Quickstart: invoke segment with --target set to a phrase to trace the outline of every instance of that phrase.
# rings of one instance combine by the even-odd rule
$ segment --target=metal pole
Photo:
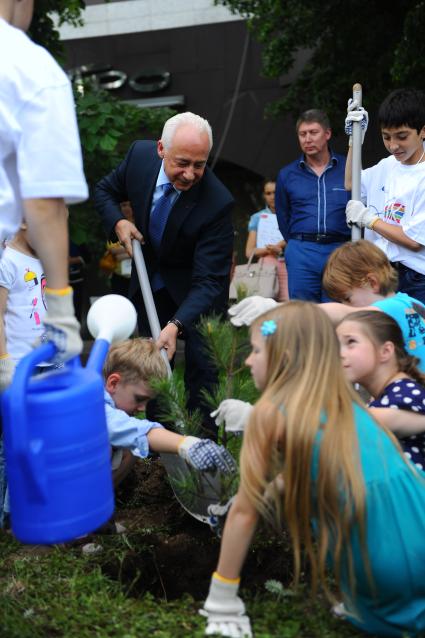
[[[353,122],[352,143],[352,188],[351,197],[355,200],[361,200],[361,174],[362,164],[361,160],[362,140],[361,122]],[[353,101],[356,101],[358,107],[362,107],[362,87],[359,83],[353,84]],[[361,230],[357,225],[352,225],[351,234],[352,242],[361,238]]]
[[[161,329],[154,301],[142,249],[139,241],[133,239],[132,242],[133,256],[138,276],[142,294],[147,315],[149,324],[153,339],[157,340],[160,334]],[[172,372],[166,351],[161,348],[161,354],[166,362],[168,374],[171,377]]]

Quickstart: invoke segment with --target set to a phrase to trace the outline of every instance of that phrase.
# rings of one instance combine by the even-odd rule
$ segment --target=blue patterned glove
[[[196,437],[186,436],[178,449],[178,454],[193,467],[200,471],[213,471],[218,469],[225,474],[231,474],[237,471],[237,466],[235,461],[227,449],[208,439],[200,439]]]

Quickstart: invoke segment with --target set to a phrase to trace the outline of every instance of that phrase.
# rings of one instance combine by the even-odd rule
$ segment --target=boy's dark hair
[[[317,109],[310,109],[303,112],[298,118],[296,124],[296,129],[297,133],[301,124],[306,123],[312,123],[314,122],[319,124],[326,130],[331,128],[329,119],[327,115],[324,111]]]
[[[378,123],[380,128],[393,128],[400,127],[404,125],[416,130],[418,134],[425,125],[425,93],[419,90],[406,88],[402,88],[394,91],[389,94],[382,103],[379,109],[378,116]]]

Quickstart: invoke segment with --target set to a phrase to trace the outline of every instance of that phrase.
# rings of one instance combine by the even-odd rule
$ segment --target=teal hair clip
[[[265,337],[269,336],[274,334],[277,328],[277,323],[273,320],[267,320],[262,323],[261,328],[261,334]]]

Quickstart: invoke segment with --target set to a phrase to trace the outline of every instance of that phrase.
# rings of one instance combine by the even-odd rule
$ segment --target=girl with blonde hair
[[[238,637],[253,636],[244,604],[238,596],[239,576],[260,515],[281,528],[283,520],[292,537],[296,584],[300,577],[302,549],[307,554],[311,567],[313,590],[320,583],[333,601],[327,582],[328,567],[332,571],[344,602],[347,619],[363,630],[384,636],[420,636],[425,630],[425,544],[425,475],[405,460],[394,437],[375,422],[351,387],[342,370],[338,342],[332,323],[320,307],[294,300],[257,318],[251,328],[252,351],[247,361],[256,384],[263,393],[252,412],[245,432],[241,456],[241,480],[239,489],[226,521],[217,570],[212,578],[208,597],[201,612],[208,620],[206,634]]]

